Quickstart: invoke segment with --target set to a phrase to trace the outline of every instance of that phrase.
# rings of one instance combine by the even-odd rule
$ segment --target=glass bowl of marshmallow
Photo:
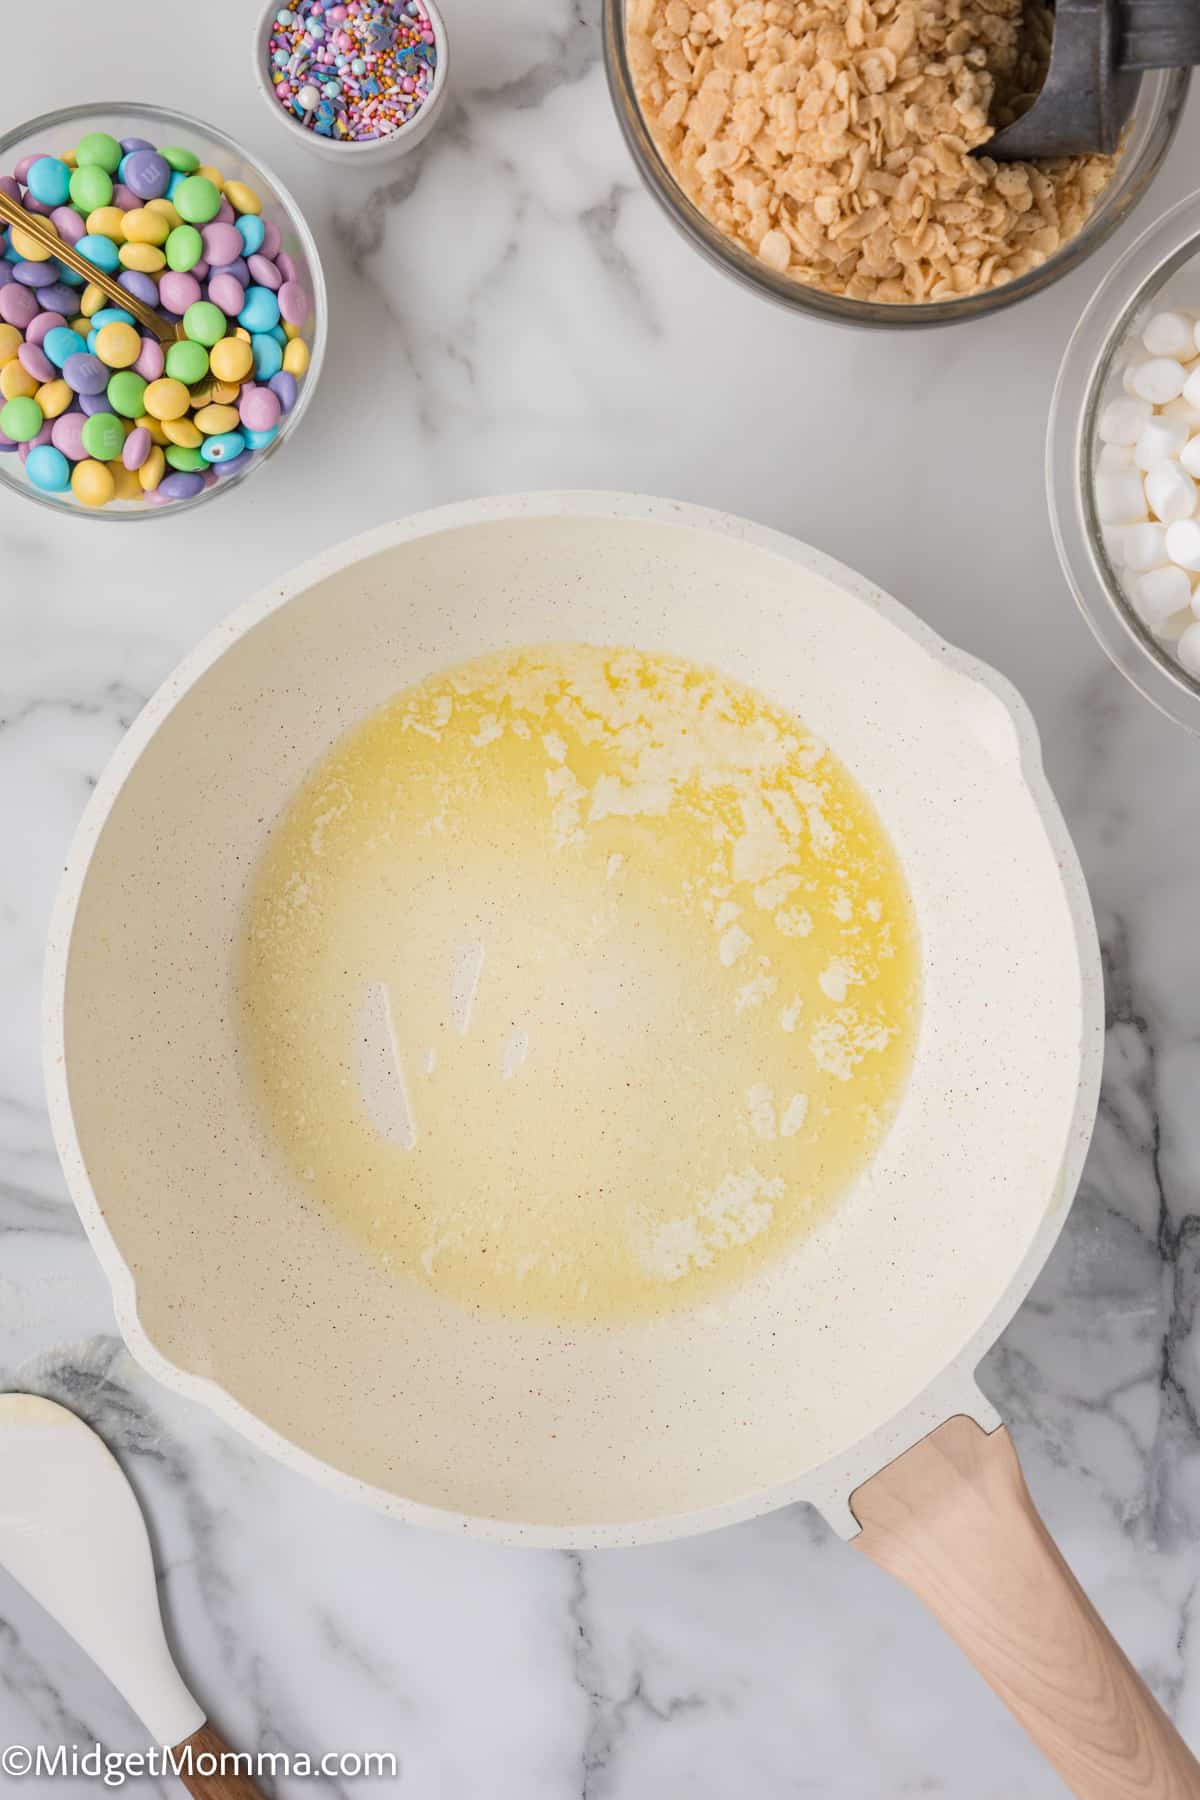
[[[1062,565],[1085,617],[1105,651],[1145,697],[1178,722],[1200,733],[1200,193],[1179,203],[1141,236],[1107,275],[1078,323],[1062,363],[1051,408],[1047,447],[1047,482],[1052,523]]]

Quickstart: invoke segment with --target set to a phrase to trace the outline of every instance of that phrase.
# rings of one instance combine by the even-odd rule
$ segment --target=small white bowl
[[[329,161],[338,161],[348,166],[371,167],[407,154],[428,135],[443,107],[446,95],[449,54],[445,23],[433,0],[421,0],[434,29],[436,56],[434,79],[429,97],[409,121],[387,136],[365,141],[350,141],[325,137],[304,126],[276,99],[268,68],[267,48],[275,18],[284,0],[270,0],[259,14],[254,36],[254,72],[256,87],[275,120],[312,152]]]

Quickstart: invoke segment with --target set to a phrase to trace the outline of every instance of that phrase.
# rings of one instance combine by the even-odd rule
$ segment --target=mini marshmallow
[[[1195,615],[1190,606],[1171,615],[1160,625],[1154,628],[1155,634],[1160,640],[1174,646],[1183,633],[1194,621]]]
[[[1129,379],[1133,394],[1157,405],[1165,404],[1183,393],[1188,377],[1183,365],[1174,358],[1158,356],[1140,364]]]
[[[1191,476],[1200,478],[1200,434],[1190,439],[1179,454],[1180,463]]]
[[[1115,472],[1098,474],[1095,483],[1095,498],[1101,522],[1106,525],[1137,524],[1147,517],[1147,495],[1141,476],[1132,468]],[[1159,465],[1163,468],[1174,466],[1179,469],[1177,465]],[[1183,477],[1190,482],[1190,477]]]
[[[1186,383],[1185,394],[1178,397],[1159,410],[1158,416],[1182,420],[1189,425],[1192,434],[1200,430],[1200,409],[1190,403],[1186,397]]]
[[[1166,525],[1192,516],[1196,510],[1197,496],[1196,484],[1178,461],[1168,461],[1159,464],[1145,475],[1145,496],[1152,513]],[[1112,476],[1104,479],[1123,482],[1126,476]],[[1113,518],[1110,522],[1127,522]]]
[[[1167,418],[1162,414],[1154,416],[1142,429],[1134,449],[1133,462],[1145,472],[1165,461],[1181,459],[1181,453],[1191,434],[1187,422],[1174,418]]]
[[[1142,430],[1153,416],[1152,408],[1146,400],[1134,397],[1112,400],[1104,408],[1099,421],[1098,429],[1101,440],[1108,444],[1131,446],[1135,444]]]
[[[1184,385],[1181,396],[1188,405],[1200,410],[1200,368],[1192,371]]]
[[[1137,573],[1143,573],[1164,566],[1173,559],[1169,554],[1168,547],[1169,530],[1160,523],[1146,522],[1125,527],[1121,533],[1121,556],[1126,567]],[[1185,521],[1180,525],[1168,529],[1179,530],[1195,521]]]
[[[1141,575],[1134,584],[1134,597],[1138,612],[1151,630],[1157,630],[1173,615],[1189,605],[1191,598],[1191,582],[1184,570],[1168,565]]]
[[[1176,522],[1168,527],[1166,533],[1166,549],[1169,561],[1182,569],[1194,573],[1200,573],[1200,521],[1193,517]]]
[[[1120,469],[1127,469],[1133,467],[1133,451],[1128,445],[1103,444],[1097,463],[1098,471],[1110,473]]]
[[[1200,346],[1197,342],[1192,320],[1180,312],[1164,311],[1153,316],[1146,325],[1142,335],[1143,346],[1153,356],[1162,356],[1189,362],[1195,357]]]
[[[1200,621],[1190,625],[1181,635],[1175,647],[1175,652],[1179,661],[1186,671],[1194,676],[1200,677]]]

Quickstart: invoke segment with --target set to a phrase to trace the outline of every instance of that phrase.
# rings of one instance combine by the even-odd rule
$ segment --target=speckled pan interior
[[[249,604],[181,666],[130,732],[82,824],[52,930],[47,979],[47,1067],[54,1124],[73,1194],[111,1279],[125,1337],[156,1375],[208,1403],[277,1455],[408,1517],[533,1542],[626,1542],[714,1524],[807,1494],[836,1511],[838,1494],[948,1410],[972,1409],[974,1361],[1019,1301],[1062,1222],[1094,1111],[1100,1009],[1094,934],[1070,846],[1042,781],[1028,716],[999,680],[958,656],[865,583],[791,540],[700,510],[618,496],[562,494],[470,503],[392,525],[329,553]],[[480,1318],[384,1273],[310,1204],[265,1140],[241,1076],[232,1002],[233,952],[247,885],[269,827],[305,772],[340,733],[410,681],[481,651],[569,638],[673,652],[715,665],[796,711],[835,748],[874,799],[905,864],[923,940],[924,1011],[913,1074],[897,1122],[868,1172],[816,1235],[729,1300],[646,1325],[573,1330]]]

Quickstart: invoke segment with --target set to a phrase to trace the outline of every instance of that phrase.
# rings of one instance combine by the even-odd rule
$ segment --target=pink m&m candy
[[[159,292],[162,303],[172,312],[182,316],[190,306],[202,299],[202,290],[199,282],[192,274],[168,271],[160,277]]]
[[[265,386],[251,384],[242,389],[238,410],[241,423],[254,432],[270,430],[278,424],[282,411],[279,397]]]
[[[85,415],[80,412],[67,412],[54,420],[51,427],[51,443],[71,461],[83,461],[87,456],[82,439],[82,430],[86,420]]]
[[[233,263],[242,253],[243,248],[241,236],[232,222],[215,220],[202,228],[201,236],[204,248],[204,258],[210,266],[219,268]]]

